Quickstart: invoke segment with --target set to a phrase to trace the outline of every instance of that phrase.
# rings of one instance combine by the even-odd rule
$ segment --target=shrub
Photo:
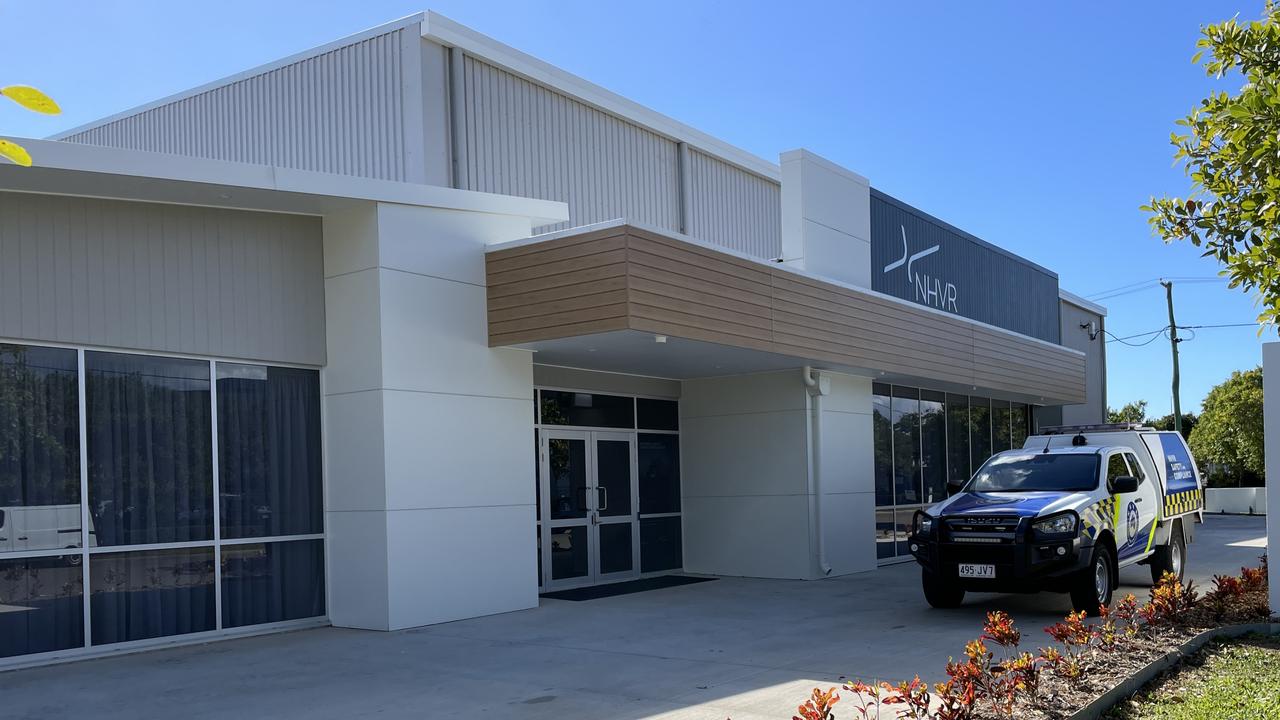
[[[834,720],[835,716],[832,708],[839,701],[839,697],[836,693],[835,688],[831,688],[824,692],[817,688],[814,688],[809,699],[798,708],[799,715],[793,716],[792,720]]]

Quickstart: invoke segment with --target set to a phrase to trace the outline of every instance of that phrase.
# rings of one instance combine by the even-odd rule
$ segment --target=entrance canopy
[[[1043,405],[1074,404],[1086,401],[1085,356],[1077,351],[861,288],[829,280],[656,229],[616,221],[489,247],[486,258],[489,345],[533,349],[538,363],[684,379],[783,369],[807,365],[899,383],[982,394]]]

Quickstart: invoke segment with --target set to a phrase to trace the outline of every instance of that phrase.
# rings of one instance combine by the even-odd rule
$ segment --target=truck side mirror
[[[1132,476],[1118,476],[1109,481],[1109,492],[1112,494],[1122,494],[1136,492],[1139,486],[1139,482],[1137,478]]]
[[[961,480],[956,480],[948,480],[947,487],[948,496],[954,495],[961,491],[967,481]]]

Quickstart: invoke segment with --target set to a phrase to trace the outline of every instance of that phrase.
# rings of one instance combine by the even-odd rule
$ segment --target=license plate
[[[959,577],[994,579],[996,576],[994,564],[959,564]]]

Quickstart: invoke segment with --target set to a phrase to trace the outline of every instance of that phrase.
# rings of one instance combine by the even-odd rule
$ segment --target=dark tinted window
[[[969,426],[969,397],[961,395],[947,395],[947,407],[948,481],[957,484],[964,484],[970,477]]]
[[[591,427],[626,428],[635,428],[634,398],[601,394],[548,390],[541,390],[541,420],[543,424]]]
[[[892,506],[894,501],[893,484],[893,430],[891,416],[890,387],[877,384],[873,386],[873,429],[875,500],[877,506]]]
[[[203,361],[94,352],[85,352],[89,480],[89,508],[99,546],[193,541],[213,539],[211,406],[209,364]]]
[[[78,648],[83,645],[83,605],[81,555],[14,559],[0,559],[0,657]]]
[[[640,505],[640,513],[649,514],[681,512],[680,495],[679,437],[675,435],[639,433],[637,450]]]
[[[1106,477],[1108,481],[1113,480],[1119,477],[1130,475],[1130,471],[1126,463],[1122,453],[1115,453],[1108,458],[1107,473]]]
[[[320,428],[320,400],[318,372],[311,370],[219,363],[217,386],[221,529],[224,538],[236,538],[321,533],[323,519]]]
[[[992,455],[991,432],[991,413],[990,402],[987,398],[970,397],[970,439],[971,467],[976,470]]]
[[[638,429],[661,430],[678,430],[678,403],[674,401],[637,398],[636,403]]]
[[[81,546],[78,376],[76,350],[0,344],[0,506],[7,509],[0,518],[0,552],[55,549]]]
[[[947,497],[946,479],[947,446],[944,395],[937,392],[921,391],[920,409],[921,469],[924,497],[922,502],[929,503],[939,502]]]
[[[1132,453],[1126,453],[1126,456],[1132,475],[1138,479],[1140,483],[1144,482],[1146,478],[1145,473],[1136,455]]]
[[[918,389],[894,387],[892,401],[894,476],[894,492],[897,505],[914,504],[923,502],[922,496],[920,462],[920,406]]]
[[[318,540],[293,541],[223,545],[221,549],[222,577],[222,611],[224,628],[321,616],[325,614],[323,541]]]
[[[1008,455],[995,457],[982,467],[966,490],[973,492],[1065,491],[1085,491],[1097,488],[1098,459],[1095,454],[1048,454],[1039,453],[1026,455]]]
[[[641,552],[641,572],[649,572],[682,568],[681,517],[664,517],[662,518],[644,518],[640,520]]]
[[[215,630],[214,548],[204,547],[102,554],[90,557],[90,576],[92,642],[96,645],[204,631]]]

